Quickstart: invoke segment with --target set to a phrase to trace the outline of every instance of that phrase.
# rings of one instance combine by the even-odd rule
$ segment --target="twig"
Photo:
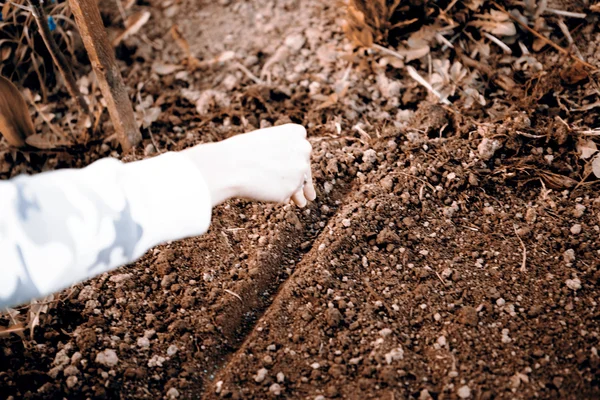
[[[261,85],[265,82],[259,78],[250,71],[249,69],[239,62],[238,63],[237,61],[233,63],[233,65],[242,71],[249,78],[257,84]]]
[[[429,91],[440,99],[441,102],[446,105],[451,105],[451,103],[448,99],[443,97],[440,93],[431,86],[431,84],[418,74],[418,72],[411,66],[407,66],[406,68],[411,78],[412,78],[427,89]]]
[[[571,58],[581,63],[585,66],[591,69],[596,70],[594,66],[581,59],[575,55],[570,53],[569,51],[558,45],[553,42],[527,25],[511,14],[504,8],[494,1],[491,1],[491,3],[508,16],[523,28],[532,34],[558,51]]]
[[[551,8],[547,8],[546,7],[545,12],[557,15],[562,16],[573,18],[577,18],[584,19],[588,16],[584,13],[578,13],[561,10]]]
[[[512,54],[512,50],[503,42],[499,39],[493,35],[487,32],[483,32],[483,35],[497,45],[503,50],[505,54]]]
[[[240,296],[234,292],[230,290],[226,289],[224,289],[224,291],[232,295],[237,298],[243,303],[243,301],[241,297],[242,296]]]
[[[56,66],[64,79],[67,90],[72,97],[77,100],[79,106],[83,112],[91,118],[92,117],[87,103],[81,94],[79,90],[73,73],[50,31],[48,24],[48,19],[44,9],[39,0],[27,0],[30,6],[33,15],[38,25],[40,34]]]
[[[523,241],[520,237],[517,231],[516,225],[513,225],[514,230],[516,235],[520,242],[523,249],[523,258],[521,268],[520,267],[521,272],[525,272],[527,271],[526,267],[527,257],[527,252],[526,247]]]

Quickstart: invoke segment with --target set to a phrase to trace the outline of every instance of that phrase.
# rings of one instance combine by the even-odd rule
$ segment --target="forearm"
[[[188,158],[179,153],[168,153],[151,159],[125,164],[113,159],[101,160],[81,170],[64,170],[17,178],[0,184],[0,308],[20,304],[36,297],[44,296],[137,259],[153,246],[162,242],[202,234],[208,229],[211,213],[211,197],[201,173]]]

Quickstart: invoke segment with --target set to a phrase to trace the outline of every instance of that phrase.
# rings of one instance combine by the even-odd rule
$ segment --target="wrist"
[[[210,143],[198,145],[183,152],[190,158],[203,177],[210,192],[213,207],[222,203],[229,199],[238,195],[239,189],[235,165],[235,161],[229,152],[224,147],[224,141],[217,143]]]

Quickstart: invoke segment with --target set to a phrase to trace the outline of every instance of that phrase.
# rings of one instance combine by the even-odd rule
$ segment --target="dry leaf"
[[[169,75],[175,72],[182,70],[184,68],[180,65],[170,64],[166,64],[161,61],[155,61],[152,65],[152,70],[159,75],[163,76],[165,75]]]
[[[469,25],[478,27],[485,31],[497,36],[514,36],[517,32],[515,24],[511,21],[509,16],[502,12],[491,9],[490,13],[475,15],[479,19],[469,22]]]
[[[573,179],[566,176],[543,171],[540,171],[540,174],[543,179],[545,183],[549,188],[558,190],[562,189],[569,188],[576,186],[578,182]],[[600,173],[600,167],[598,172]]]
[[[585,139],[583,139],[577,142],[577,150],[580,154],[580,158],[585,160],[589,158],[598,151],[596,144],[593,140]]]
[[[180,31],[177,25],[173,25],[170,30],[170,32],[173,38],[184,53],[187,58],[188,58],[192,57],[189,43],[188,42],[183,36]]]
[[[592,170],[594,174],[597,178],[600,178],[600,155],[599,153],[592,161]]]
[[[141,11],[129,17],[125,23],[126,29],[119,35],[113,40],[113,46],[117,46],[120,42],[130,36],[136,34],[149,20],[152,14],[148,11]]]
[[[26,142],[29,145],[39,149],[46,150],[53,149],[59,147],[65,147],[72,146],[72,142],[65,138],[58,137],[57,135],[47,134],[44,135],[40,134],[35,134],[27,137]]]

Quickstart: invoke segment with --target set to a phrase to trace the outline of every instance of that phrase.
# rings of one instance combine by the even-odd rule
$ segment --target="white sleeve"
[[[115,159],[104,159],[78,170],[71,169],[48,172],[32,176],[22,176],[0,183],[0,308],[14,306],[49,294],[117,267],[134,261],[152,247],[162,242],[203,234],[209,229],[212,210],[210,194],[202,174],[187,156],[180,153],[167,153],[150,159],[124,164]]]

